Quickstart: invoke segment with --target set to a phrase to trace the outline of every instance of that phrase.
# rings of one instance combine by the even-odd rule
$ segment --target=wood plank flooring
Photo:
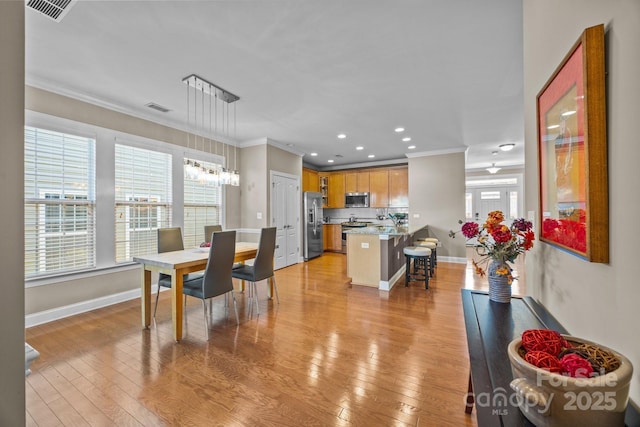
[[[232,309],[226,313],[222,298],[214,301],[209,343],[205,339],[201,301],[189,298],[184,339],[178,344],[172,340],[169,292],[162,293],[156,323],[148,330],[141,329],[139,299],[27,329],[26,340],[42,354],[32,365],[32,373],[26,380],[27,425],[32,426],[464,426],[476,426],[475,415],[464,414],[469,364],[461,303],[460,288],[486,288],[486,282],[474,275],[469,265],[440,262],[427,291],[422,283],[412,282],[408,288],[401,282],[389,292],[349,285],[346,275],[346,256],[327,253],[322,257],[277,271],[280,305],[266,298],[266,282],[258,283],[260,315],[256,317],[246,294],[237,293],[241,323],[237,327]]]

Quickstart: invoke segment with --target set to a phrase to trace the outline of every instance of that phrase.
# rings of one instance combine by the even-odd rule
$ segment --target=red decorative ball
[[[562,372],[562,367],[559,360],[554,356],[546,352],[542,351],[533,350],[527,352],[524,357],[527,362],[539,368],[547,370],[554,373],[558,373]]]
[[[593,371],[593,369],[589,361],[585,359],[579,355],[575,353],[569,353],[562,357],[560,361],[562,372],[567,373],[572,377],[579,378],[589,378]]]
[[[522,337],[522,345],[526,351],[543,351],[557,357],[565,345],[566,347],[566,342],[557,331],[546,329],[531,329],[523,332]]]

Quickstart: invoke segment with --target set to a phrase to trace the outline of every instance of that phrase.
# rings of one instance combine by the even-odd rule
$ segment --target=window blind
[[[64,272],[95,268],[95,139],[67,134],[31,127],[25,127],[25,277],[30,278]]]
[[[195,177],[191,177],[185,172],[184,185],[184,222],[183,235],[185,247],[191,247],[198,246],[205,240],[204,231],[204,225],[217,225],[221,223],[221,194],[222,190],[220,186],[209,184]],[[221,166],[213,163],[197,160],[198,163],[207,169],[218,170]]]
[[[117,263],[131,261],[134,256],[142,255],[157,252],[157,229],[171,226],[172,191],[171,164],[173,157],[169,154],[116,143],[115,150],[115,256]]]

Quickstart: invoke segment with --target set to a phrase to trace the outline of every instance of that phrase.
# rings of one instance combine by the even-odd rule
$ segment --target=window
[[[473,218],[473,193],[466,192],[465,195],[465,216],[467,220],[472,220]]]
[[[72,135],[31,127],[25,127],[25,277],[30,278],[64,272],[95,268],[95,139]]]
[[[518,218],[519,217],[518,210],[518,192],[516,191],[509,191],[509,219],[513,220]]]
[[[169,154],[126,145],[115,144],[115,257],[117,263],[131,261],[134,256],[157,252],[157,229],[171,226],[172,191],[171,165],[173,157]]]
[[[204,241],[204,225],[218,225],[221,221],[221,199],[222,187],[218,185],[214,185],[198,178],[185,173],[184,184],[184,224],[183,235],[185,247],[190,247],[197,246]],[[198,160],[198,163],[203,167],[210,170],[219,170],[219,165]]]
[[[480,196],[481,200],[499,200],[501,197],[500,191],[481,191],[481,195]]]

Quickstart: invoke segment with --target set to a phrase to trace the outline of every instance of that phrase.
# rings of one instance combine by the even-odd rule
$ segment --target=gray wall
[[[267,161],[267,145],[265,144],[243,148],[240,155],[241,166],[241,195],[240,199],[241,213],[241,228],[258,229],[267,226],[268,212],[268,205],[267,190],[268,184]],[[257,213],[262,213],[262,219],[257,219]]]
[[[2,273],[2,296],[0,300],[0,334],[2,341],[0,348],[0,376],[2,383],[0,390],[0,426],[19,426],[25,424],[25,401],[24,304],[24,227],[23,223],[24,189],[24,79],[25,45],[24,2],[12,1],[1,1],[0,6],[0,98],[0,145],[2,154],[0,158],[0,198],[3,202],[0,238],[2,244],[0,260],[0,269]]]
[[[604,23],[606,34],[607,106],[610,237],[610,264],[589,263],[538,241],[533,250],[526,258],[527,290],[542,302],[571,333],[612,348],[626,355],[636,367],[640,369],[640,342],[638,338],[640,293],[638,282],[638,232],[636,211],[640,208],[640,193],[635,186],[640,180],[640,169],[637,164],[640,154],[640,126],[638,100],[640,93],[640,57],[638,49],[640,38],[640,2],[636,0],[524,0],[524,85],[525,107],[526,183],[526,210],[539,211],[537,186],[536,95],[585,28]],[[640,376],[636,373],[631,382],[631,397],[636,403],[640,402]]]
[[[438,249],[438,256],[460,258],[466,263],[465,240],[462,238],[450,239],[448,235],[449,231],[459,229],[458,219],[465,219],[465,206],[464,202],[465,188],[465,158],[464,153],[449,154],[409,158],[409,220],[412,227],[427,225],[429,230],[429,235],[438,238],[442,243],[443,247]],[[414,218],[417,213],[420,217]]]

